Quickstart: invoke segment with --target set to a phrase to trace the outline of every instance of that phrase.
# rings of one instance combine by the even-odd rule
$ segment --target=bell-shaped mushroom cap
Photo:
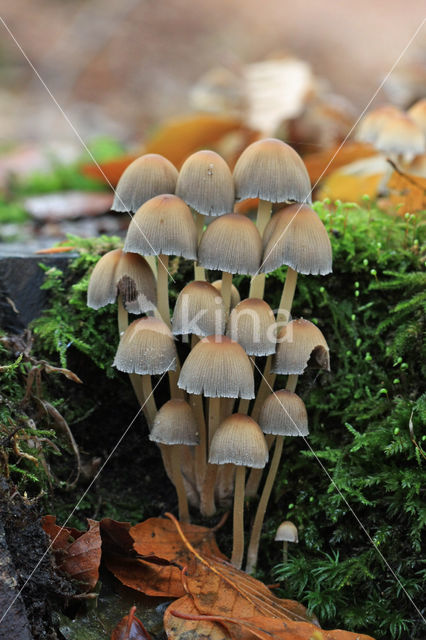
[[[301,158],[294,149],[282,141],[277,139],[270,138],[255,142],[248,146],[241,155],[236,164],[234,171],[234,176],[236,195],[236,200],[241,200],[258,197],[269,202],[311,202],[311,185],[309,175]]]
[[[119,212],[135,212],[148,200],[158,195],[165,193],[174,193],[178,174],[177,170],[171,162],[162,156],[157,154],[145,154],[132,162],[125,170],[121,176],[117,186],[113,203],[112,210]]]
[[[386,123],[392,121],[401,114],[401,111],[396,107],[392,105],[385,105],[368,112],[361,120],[356,131],[355,138],[361,142],[368,143],[375,145],[377,139]]]
[[[179,399],[171,399],[162,406],[155,416],[153,427],[149,437],[151,441],[167,445],[197,445],[199,442],[197,422],[190,406],[185,400]]]
[[[202,339],[191,351],[183,364],[177,386],[192,394],[203,395],[207,397],[239,397],[250,399],[254,397],[254,380],[252,367],[247,355],[239,344],[225,336],[213,335]]]
[[[258,424],[249,416],[237,413],[226,418],[220,425],[213,436],[210,447],[209,463],[222,465],[231,463],[236,465],[254,468],[264,468],[268,460],[268,447],[264,436]]]
[[[316,212],[306,205],[292,205],[275,213],[265,230],[265,235],[268,239],[264,249],[263,263],[260,270],[265,273],[271,272],[283,265],[288,265],[296,271],[303,274],[324,275],[332,271],[332,251],[329,237],[323,224]],[[269,224],[274,229],[269,236]]]
[[[232,212],[234,204],[234,185],[231,172],[225,160],[216,152],[208,150],[202,150],[193,154],[186,159],[180,170],[176,187],[176,194],[196,211],[204,215],[217,216]]]
[[[281,374],[302,374],[306,368],[311,355],[315,360],[319,367],[328,371],[330,370],[329,357],[329,349],[326,341],[321,331],[312,323],[304,319],[297,319],[290,322],[279,331],[277,338],[277,350],[273,359],[271,372]]]
[[[89,281],[87,302],[88,306],[94,309],[98,309],[116,301],[118,291],[121,295],[126,310],[132,313],[143,313],[156,309],[156,286],[154,274],[146,260],[141,255],[130,253],[124,253],[120,248],[106,253],[97,263],[92,273]]]
[[[240,301],[240,296],[239,292],[237,288],[233,283],[231,286],[231,305],[230,303],[231,311]],[[222,284],[222,280],[220,279],[213,282],[212,281],[212,285],[221,295]]]
[[[276,533],[275,541],[283,542],[287,542],[298,543],[298,531],[296,526],[290,521],[283,521],[279,526]]]
[[[195,224],[189,207],[177,196],[168,194],[163,194],[150,199],[138,209],[129,226],[123,250],[144,255],[156,255],[160,254],[182,256],[191,260],[196,259],[197,249],[197,234]]]
[[[113,364],[119,370],[128,373],[146,374],[153,375],[176,369],[176,350],[173,337],[167,325],[163,321],[150,317],[134,320],[122,335]]]
[[[201,237],[198,260],[200,265],[209,269],[225,271],[229,273],[256,274],[259,268],[262,250],[262,240],[256,227],[250,219],[238,214],[226,214],[214,220],[207,228]]]
[[[269,395],[266,399],[261,409],[259,417],[259,424],[263,432],[267,434],[286,436],[306,436],[309,434],[307,413],[305,405],[302,399],[296,394],[288,390],[278,390]]]
[[[401,154],[411,157],[424,153],[425,149],[425,137],[422,130],[420,129],[411,117],[404,113],[400,113],[391,119],[387,119],[381,128],[381,130],[375,142],[375,147],[384,153]]]
[[[416,124],[423,132],[423,135],[426,136],[426,97],[417,102],[409,109],[407,113]]]
[[[242,346],[248,355],[255,355],[259,356],[270,355],[276,352],[276,324],[274,314],[270,307],[264,300],[256,298],[250,298],[242,301],[233,309],[229,317],[227,325],[227,335]]]
[[[225,326],[225,311],[222,298],[216,288],[204,281],[194,281],[185,286],[180,293],[176,301],[174,311],[172,323],[172,328],[173,334],[178,335],[193,334],[199,336],[206,336],[214,334],[223,334]]]

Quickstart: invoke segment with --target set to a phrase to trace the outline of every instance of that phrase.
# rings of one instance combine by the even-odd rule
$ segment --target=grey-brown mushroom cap
[[[279,526],[276,533],[275,541],[283,542],[287,542],[298,543],[298,531],[296,526],[290,521],[283,521]]]
[[[182,335],[193,334],[199,336],[206,336],[214,334],[223,334],[225,327],[225,320],[226,316],[222,298],[216,288],[212,285],[204,281],[193,281],[184,287],[178,296],[175,305],[172,322],[172,330],[174,335]]]
[[[161,444],[170,445],[183,445],[194,446],[199,444],[198,426],[192,409],[188,403],[182,399],[171,399],[163,405],[157,413],[154,420],[153,427],[149,436],[150,440]]]
[[[170,161],[158,154],[146,154],[134,160],[125,170],[121,176],[117,185],[113,202],[112,210],[118,212],[129,212],[134,213],[147,201],[153,197],[165,193],[174,193],[178,175],[178,171]]]
[[[173,336],[165,323],[155,318],[138,318],[130,324],[121,337],[113,364],[118,370],[128,373],[146,374],[153,375],[176,369],[176,349]]]
[[[267,273],[273,271],[283,265],[289,266],[299,273],[315,275],[325,275],[332,272],[332,250],[330,240],[324,225],[315,211],[306,205],[292,205],[277,212],[268,224],[265,230],[265,235],[268,241],[265,247],[260,272]],[[269,224],[273,230],[270,235],[268,228]]]
[[[264,468],[268,460],[269,454],[265,438],[259,426],[253,419],[246,415],[240,414],[233,414],[224,420],[217,429],[212,439],[210,447],[209,460],[210,464],[231,464],[253,468]]]
[[[293,437],[309,435],[307,411],[303,400],[296,394],[288,390],[277,390],[269,395],[266,399],[261,409],[259,417],[259,425],[264,433],[281,436],[289,436]]]
[[[282,141],[277,139],[270,138],[254,142],[245,149],[238,160],[234,169],[234,178],[237,201],[257,197],[270,202],[302,202],[311,203],[311,184],[307,170],[301,158],[294,149]]]
[[[216,152],[208,150],[202,150],[193,154],[186,159],[180,170],[176,187],[176,194],[198,213],[211,216],[218,216],[232,212],[235,198],[233,177],[226,161]]]
[[[177,385],[191,394],[202,395],[209,397],[226,397],[233,398],[240,397],[248,399],[254,398],[254,380],[252,368],[249,358],[240,345],[225,336],[214,335],[203,338],[191,351],[183,364]]]
[[[276,347],[276,326],[275,317],[271,308],[264,300],[257,298],[249,298],[240,302],[232,311],[228,320],[226,334],[233,340],[239,343],[244,349],[248,355],[259,356],[271,355],[275,353]]]
[[[240,302],[241,298],[239,292],[237,288],[233,283],[231,286],[231,301],[230,308],[231,310]],[[216,280],[211,283],[214,288],[221,294],[222,286],[222,281],[223,280],[220,279]]]
[[[310,322],[302,318],[291,321],[279,331],[277,338],[277,350],[272,362],[271,372],[281,374],[299,375],[303,373],[306,368],[311,357],[313,357],[318,367],[330,371],[329,349],[326,341],[320,329]]]
[[[208,269],[219,270],[234,274],[256,274],[259,268],[262,251],[262,243],[260,235],[256,227],[252,221],[244,216],[237,214],[226,214],[214,220],[207,228],[201,237],[198,260],[200,265]]]
[[[89,281],[87,300],[88,306],[94,309],[98,309],[116,301],[117,294],[121,295],[124,306],[128,312],[138,314],[156,309],[156,286],[154,274],[147,262],[142,256],[132,253],[124,253],[120,248],[106,253],[96,264]]]

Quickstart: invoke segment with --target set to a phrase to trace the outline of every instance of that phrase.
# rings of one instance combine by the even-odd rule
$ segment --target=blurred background
[[[213,2],[189,0],[16,0],[2,3],[2,16],[12,33],[84,139],[99,135],[110,135],[131,144],[140,142],[149,130],[165,118],[187,112],[199,106],[193,89],[213,70],[221,68],[241,78],[246,64],[254,63],[272,56],[288,56],[305,61],[322,91],[343,96],[357,113],[363,108],[411,38],[424,17],[424,4],[416,0],[357,1],[307,0],[299,3],[286,0],[217,0]],[[3,25],[0,24],[0,140],[3,145],[12,141],[41,141],[45,144],[61,144],[61,153],[80,144]],[[405,53],[385,87],[393,102],[405,107],[418,98],[418,85],[425,85],[426,31],[424,27]],[[375,102],[388,100],[381,91]]]

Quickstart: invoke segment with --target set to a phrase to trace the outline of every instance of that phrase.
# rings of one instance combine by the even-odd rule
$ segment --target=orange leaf
[[[372,156],[377,155],[377,151],[370,145],[358,142],[347,142],[339,149],[340,145],[336,145],[327,150],[305,155],[303,159],[313,185],[319,180],[322,180],[340,167],[350,164],[355,161]]]
[[[190,563],[193,559],[193,555],[183,544],[174,524],[169,520],[162,518],[151,518],[132,527],[129,532],[134,541],[133,547],[138,554],[148,561],[153,558],[160,558],[170,563],[175,563],[182,568]],[[191,543],[200,553],[225,558],[218,548],[212,530],[205,527],[187,524],[182,524],[182,529],[185,535]]]
[[[389,201],[395,208],[398,207],[398,213],[403,214],[409,212],[413,212],[426,209],[426,179],[416,175],[412,175],[397,171],[393,171],[388,182],[388,187],[390,192]]]
[[[122,174],[129,164],[138,157],[134,155],[125,155],[120,158],[112,160],[100,164],[89,163],[81,166],[80,170],[82,174],[108,184],[115,188]]]
[[[243,128],[242,121],[238,118],[222,115],[200,113],[182,116],[165,121],[145,143],[145,153],[158,153],[163,155],[179,168],[188,155],[198,150],[203,149],[218,142],[226,133]]]
[[[101,556],[101,540],[98,522],[88,519],[89,527],[88,531],[82,532],[56,525],[56,519],[52,516],[44,516],[42,523],[43,528],[52,540],[52,547],[57,555],[58,567],[74,580],[81,584],[81,591],[88,591],[94,588],[99,578],[99,568]]]
[[[191,616],[197,616],[199,613],[195,606],[192,597],[187,595],[169,605],[164,616],[164,626],[168,640],[197,640],[201,639],[206,640],[230,640],[231,636],[228,630],[222,625],[215,621],[192,619],[191,621]],[[175,616],[173,612],[189,616],[184,618]]]
[[[183,596],[185,592],[182,585],[181,572],[178,568],[170,565],[164,566],[147,562],[137,558],[127,558],[123,556],[108,554],[105,559],[105,563],[109,571],[124,585],[135,590],[150,596],[170,597],[174,598]]]
[[[36,250],[36,254],[56,254],[73,251],[77,248],[73,246],[56,246],[48,248],[44,249]]]
[[[111,640],[153,640],[145,628],[141,621],[135,617],[136,606],[133,606],[130,610],[129,614],[122,618],[122,619],[114,629],[111,636]]]

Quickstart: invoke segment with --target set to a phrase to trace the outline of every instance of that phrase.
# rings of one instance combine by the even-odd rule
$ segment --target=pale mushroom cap
[[[234,185],[231,172],[225,160],[218,153],[208,150],[202,150],[193,154],[186,159],[179,173],[176,188],[176,194],[196,211],[204,215],[217,216],[232,212],[234,204]]]
[[[125,170],[121,176],[117,185],[112,210],[119,212],[135,212],[148,200],[155,196],[165,193],[174,193],[178,174],[177,170],[171,162],[159,154],[145,154],[132,162]]]
[[[426,97],[417,102],[409,109],[407,113],[416,124],[423,132],[423,135],[426,136]]]
[[[424,153],[425,149],[425,139],[423,131],[417,125],[411,117],[406,114],[402,113],[397,115],[392,119],[387,120],[376,139],[375,144],[376,148],[384,153],[401,154],[411,157]]]
[[[225,320],[226,316],[222,298],[216,288],[212,285],[204,281],[194,281],[185,286],[180,293],[176,301],[172,321],[172,328],[173,334],[178,335],[193,334],[199,336],[206,336],[214,334],[223,334],[225,326]]]
[[[123,303],[127,311],[137,314],[144,313],[156,309],[157,295],[155,277],[147,261],[139,254],[123,252],[117,267],[115,276],[118,290],[122,297]]]
[[[287,390],[279,390],[270,394],[265,401],[261,409],[259,417],[259,424],[263,432],[267,434],[286,436],[306,436],[309,434],[307,413],[305,405],[302,399],[296,394]]]
[[[231,311],[241,300],[239,292],[237,288],[233,283],[231,286],[231,306],[230,304]],[[213,282],[212,281],[212,285],[221,295],[222,284],[222,280],[220,279]]]
[[[328,371],[330,370],[329,355],[329,349],[326,341],[321,331],[312,323],[304,319],[297,319],[290,322],[279,331],[277,338],[277,350],[272,363],[271,372],[281,374],[302,374],[306,368],[311,355],[314,357],[319,367]]]
[[[207,397],[239,397],[250,399],[254,397],[254,380],[252,367],[247,355],[239,344],[225,336],[213,335],[204,338],[193,348],[183,364],[177,386],[192,394],[203,395]]]
[[[189,208],[181,199],[174,195],[168,194],[162,194],[151,199],[138,209],[129,226],[123,250],[144,255],[156,255],[160,254],[181,256],[193,260],[197,258],[197,233],[193,217]]]
[[[229,317],[227,325],[227,335],[242,346],[248,355],[255,355],[259,356],[270,355],[276,352],[276,324],[273,312],[269,305],[262,299],[254,298],[250,298],[242,301],[233,309]]]
[[[108,304],[114,303],[117,297],[117,284],[115,278],[116,269],[122,254],[122,249],[115,249],[103,255],[96,264],[91,274],[88,287],[87,300],[87,305],[96,310]]]
[[[332,252],[330,240],[324,225],[315,211],[306,205],[291,205],[275,214],[265,229],[265,238],[269,239],[265,245],[261,272],[268,273],[286,264],[301,274],[326,275],[332,271]],[[269,224],[273,233],[269,234]]]
[[[163,321],[149,317],[134,320],[122,335],[113,364],[119,370],[128,373],[147,374],[151,375],[164,373],[169,370],[176,370],[176,350],[173,337],[170,331]]]
[[[190,406],[185,400],[179,399],[171,399],[162,406],[155,416],[153,427],[149,437],[151,441],[167,445],[186,445],[193,446],[199,444],[198,427],[194,414]]]
[[[279,526],[276,532],[275,541],[284,542],[289,542],[298,543],[298,531],[296,526],[290,521],[283,521]]]
[[[294,149],[279,139],[268,138],[253,143],[246,148],[237,161],[234,172],[236,199],[241,200],[258,197],[269,202],[311,202],[311,185],[309,176],[303,161]]]
[[[384,105],[369,112],[363,117],[358,126],[355,137],[359,141],[372,144],[374,145],[383,128],[389,120],[391,122],[402,113],[398,108],[392,105]]]
[[[119,292],[121,294],[126,310],[132,313],[144,313],[156,308],[156,286],[154,274],[145,259],[141,255],[130,253],[124,253],[120,248],[106,253],[96,264],[89,281],[87,300],[88,306],[94,309],[98,309],[115,301]]]
[[[259,268],[262,250],[262,241],[259,233],[253,222],[244,216],[237,214],[226,214],[214,220],[207,228],[202,236],[199,247],[199,264],[207,269],[219,270],[235,274],[255,274]]]
[[[253,468],[264,468],[268,460],[268,447],[264,436],[259,426],[253,419],[246,415],[240,414],[233,414],[224,420],[217,429],[214,435],[210,446],[209,463],[214,464],[233,464]]]

